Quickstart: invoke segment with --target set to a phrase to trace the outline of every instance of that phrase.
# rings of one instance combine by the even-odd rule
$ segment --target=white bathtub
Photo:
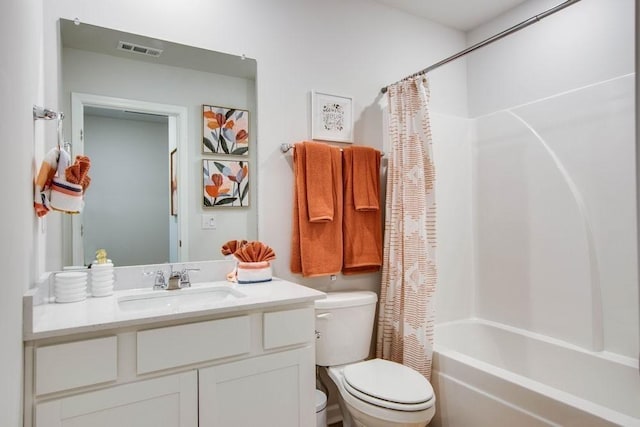
[[[515,426],[519,427],[552,425],[571,426],[606,426],[611,425],[640,426],[640,378],[637,361],[607,352],[593,353],[554,339],[492,322],[474,319],[436,325],[432,381],[437,397],[436,417],[429,426],[444,427]]]

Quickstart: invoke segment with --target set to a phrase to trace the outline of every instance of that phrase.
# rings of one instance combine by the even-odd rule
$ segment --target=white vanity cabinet
[[[312,347],[304,348],[201,369],[199,373],[199,413],[200,427],[231,426],[262,426],[295,427],[306,424],[307,402],[303,402],[308,390],[313,390],[315,385],[315,377],[307,372],[309,368],[306,361],[313,358]]]
[[[35,411],[35,419],[37,427],[109,427],[113,426],[124,427],[198,427],[197,394],[197,371],[191,371],[186,373],[170,375],[158,378],[111,387],[52,400],[36,404]]]
[[[25,427],[127,426],[206,427],[263,426],[294,427],[315,425],[314,391],[315,387],[314,311],[311,302],[217,316],[123,327],[92,334],[80,334],[28,341],[25,346]]]

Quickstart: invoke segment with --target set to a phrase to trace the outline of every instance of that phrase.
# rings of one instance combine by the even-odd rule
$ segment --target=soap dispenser
[[[107,257],[107,253],[105,249],[98,249],[96,252],[96,258],[91,265],[91,294],[95,297],[102,297],[112,295],[114,290],[114,267],[112,261]]]

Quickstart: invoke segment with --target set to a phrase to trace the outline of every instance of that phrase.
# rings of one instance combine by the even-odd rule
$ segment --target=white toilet
[[[315,301],[316,321],[316,329],[319,335],[316,344],[316,364],[325,367],[329,376],[339,391],[339,403],[343,418],[343,427],[422,427],[427,425],[435,414],[435,397],[430,383],[418,372],[401,364],[380,359],[364,360],[369,354],[377,297],[375,293],[366,291],[328,293],[327,298]]]

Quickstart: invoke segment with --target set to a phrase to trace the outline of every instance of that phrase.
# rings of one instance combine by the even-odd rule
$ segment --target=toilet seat
[[[342,384],[347,392],[359,400],[381,407],[393,410],[411,412],[424,410],[433,406],[435,401],[432,387],[426,379],[416,371],[398,363],[380,359],[374,359],[345,366],[343,370]]]

